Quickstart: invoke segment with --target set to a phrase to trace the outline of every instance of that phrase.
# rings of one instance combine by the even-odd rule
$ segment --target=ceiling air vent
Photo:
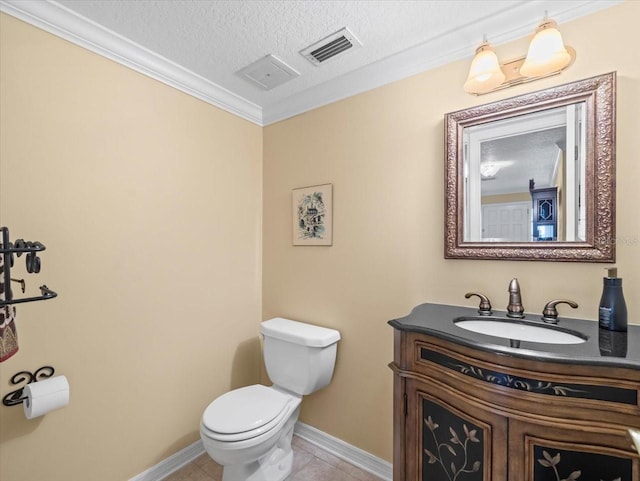
[[[298,72],[288,65],[273,55],[268,55],[243,68],[235,73],[239,75],[264,90],[270,90],[298,76]]]
[[[317,66],[351,49],[362,47],[361,43],[346,27],[331,35],[300,51],[300,53],[312,63]]]

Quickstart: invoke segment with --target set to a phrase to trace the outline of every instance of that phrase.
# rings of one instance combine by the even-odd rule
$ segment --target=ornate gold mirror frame
[[[615,262],[615,201],[616,73],[611,73],[451,113],[445,115],[446,154],[445,162],[445,258],[594,262]],[[514,242],[465,242],[463,235],[464,215],[463,211],[464,197],[463,131],[467,127],[523,115],[579,102],[585,102],[586,108],[586,180],[585,185],[586,229],[584,241],[569,242],[563,241]]]

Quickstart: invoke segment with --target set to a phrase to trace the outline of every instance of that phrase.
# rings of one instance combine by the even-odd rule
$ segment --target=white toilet
[[[335,330],[281,318],[275,318],[261,323],[260,331],[264,338],[263,353],[267,373],[274,384],[270,387],[254,385],[230,391],[216,399],[206,408],[201,421],[200,433],[205,449],[214,461],[223,466],[223,481],[282,481],[291,473],[293,458],[291,443],[294,426],[298,418],[302,396],[312,393],[328,385],[331,380],[335,363],[337,343],[341,334]]]

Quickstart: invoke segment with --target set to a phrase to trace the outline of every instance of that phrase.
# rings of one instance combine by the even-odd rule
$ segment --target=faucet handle
[[[570,305],[574,309],[578,307],[578,304],[573,301],[560,299],[561,300],[553,300],[548,302],[545,306],[542,313],[542,319],[544,322],[557,324],[558,320],[558,312],[556,308],[556,305],[563,303]]]
[[[465,298],[469,299],[469,298],[473,296],[477,296],[480,300],[479,308],[478,309],[478,313],[482,316],[488,316],[492,314],[492,308],[491,304],[489,300],[485,295],[478,293],[473,292],[465,293]]]

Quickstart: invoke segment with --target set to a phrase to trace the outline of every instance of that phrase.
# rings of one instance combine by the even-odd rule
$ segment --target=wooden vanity
[[[630,326],[627,334],[599,330],[597,322],[562,318],[559,324],[588,336],[587,342],[573,345],[521,342],[516,349],[509,340],[466,331],[452,323],[456,317],[478,315],[475,309],[434,304],[424,304],[415,308],[409,316],[388,322],[394,329],[394,361],[389,365],[394,373],[394,481],[640,481],[640,459],[627,434],[628,428],[640,428],[640,326]],[[527,315],[528,321],[539,322],[540,316]]]

